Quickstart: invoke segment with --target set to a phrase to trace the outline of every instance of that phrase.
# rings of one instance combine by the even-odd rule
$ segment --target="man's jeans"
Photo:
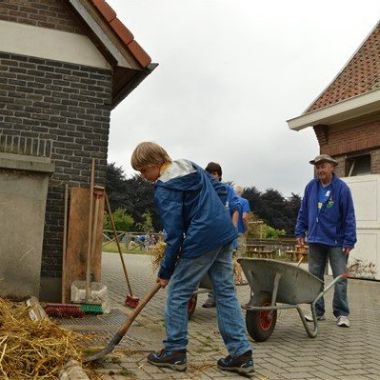
[[[170,351],[185,350],[188,342],[187,334],[188,322],[187,304],[192,295],[196,290],[202,278],[208,273],[211,280],[216,301],[218,324],[219,330],[230,355],[233,356],[238,356],[252,349],[247,339],[245,331],[245,326],[240,306],[236,294],[233,281],[232,256],[232,248],[230,244],[219,248],[201,256],[193,259],[180,258],[177,264],[173,275],[170,280],[168,290],[168,297],[166,307],[166,326],[167,338],[164,340],[165,350]]]
[[[333,247],[320,244],[309,243],[309,254],[308,259],[309,271],[323,281],[327,260],[329,260],[333,273],[334,278],[346,272],[348,256],[342,251],[342,247]],[[347,279],[342,279],[335,284],[333,302],[333,313],[335,317],[344,316],[349,316],[349,309],[347,297]],[[325,314],[325,306],[324,299],[323,297],[316,303],[316,314],[319,316]]]

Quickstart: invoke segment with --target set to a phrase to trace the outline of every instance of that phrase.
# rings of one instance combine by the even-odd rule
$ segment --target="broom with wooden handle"
[[[88,357],[84,359],[84,362],[89,362],[98,360],[102,358],[109,353],[112,352],[115,347],[122,339],[135,319],[145,306],[153,297],[158,291],[162,287],[158,282],[143,299],[133,312],[130,314],[128,319],[124,322],[108,344],[104,349],[95,354]]]
[[[126,298],[125,301],[125,305],[130,307],[132,308],[136,308],[140,300],[138,297],[134,296],[132,290],[127,271],[125,263],[119,242],[119,241],[116,229],[112,212],[110,205],[109,199],[107,194],[105,194],[106,205],[108,214],[110,218],[111,224],[113,230],[116,243],[121,260],[124,273],[126,280],[129,293]]]
[[[95,159],[92,159],[91,169],[90,186],[89,212],[88,235],[87,248],[86,271],[86,275],[85,280],[86,278],[86,302],[90,302],[91,294],[90,280],[91,272],[90,266],[91,260],[92,239],[93,227],[93,222],[94,224],[93,213],[94,190],[95,174]]]
[[[121,326],[117,332],[105,348],[99,352],[84,359],[84,362],[89,362],[99,360],[112,351],[115,347],[121,340],[124,336],[135,319],[145,306],[153,297],[158,291],[161,287],[160,283],[156,283],[147,295],[143,299],[140,303],[125,322]],[[157,267],[164,256],[165,248],[165,244],[163,243],[161,244],[156,244],[154,255],[153,267],[157,269]]]

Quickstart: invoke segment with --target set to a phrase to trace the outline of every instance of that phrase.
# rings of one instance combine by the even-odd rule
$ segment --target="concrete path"
[[[351,309],[351,328],[337,328],[331,312],[331,291],[327,298],[327,320],[320,323],[319,335],[314,340],[308,337],[296,310],[280,311],[274,333],[267,342],[257,343],[252,340],[256,373],[254,378],[263,380],[304,379],[380,380],[380,282],[357,280],[349,280],[349,297]],[[188,370],[183,373],[157,368],[147,363],[145,358],[150,351],[160,349],[165,334],[163,316],[166,292],[162,289],[144,310],[116,350],[95,370],[104,380],[147,379],[165,380],[172,379],[217,380],[239,379],[243,377],[219,371],[216,367],[216,360],[227,354],[217,329],[215,309],[203,309],[201,305],[206,297],[205,293],[199,296],[197,308],[189,325]],[[103,254],[103,281],[108,287],[113,307],[128,313],[128,309],[122,305],[128,292],[118,254]],[[154,285],[155,276],[152,270],[150,255],[125,255],[132,285],[136,295],[141,297]],[[246,303],[249,298],[249,286],[238,287],[238,295],[241,303]],[[106,339],[99,344],[107,344]],[[327,283],[332,278],[326,278]]]

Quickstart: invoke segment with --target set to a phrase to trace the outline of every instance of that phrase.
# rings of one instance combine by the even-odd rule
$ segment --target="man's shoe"
[[[348,317],[342,315],[337,318],[337,326],[342,327],[348,327],[346,328],[350,327],[350,322]]]
[[[204,304],[201,306],[204,308],[212,308],[216,307],[216,305],[215,301],[206,300]]]
[[[252,351],[250,350],[245,353],[237,357],[233,357],[229,354],[226,358],[222,358],[218,360],[217,365],[219,369],[227,371],[235,372],[245,376],[252,376],[255,371],[254,366],[252,355]]]
[[[305,320],[308,322],[313,322],[313,318],[311,314],[307,314],[309,315],[305,315]],[[326,319],[324,314],[316,317],[317,321],[322,321],[326,320]]]
[[[159,352],[154,352],[148,355],[147,359],[150,364],[160,367],[164,367],[172,369],[178,371],[184,371],[187,369],[186,350],[180,351],[176,351],[168,352],[163,349]]]

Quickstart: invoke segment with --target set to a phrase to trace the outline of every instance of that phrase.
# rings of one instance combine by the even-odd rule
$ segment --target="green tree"
[[[159,217],[154,205],[154,185],[151,183],[142,179],[139,175],[134,175],[133,177],[126,179],[122,168],[116,167],[114,163],[112,163],[107,165],[106,186],[106,190],[109,197],[112,211],[122,207],[133,219],[134,223],[133,229],[142,231],[147,220],[146,213],[149,213],[154,230],[158,231],[162,229]]]
[[[257,217],[259,219],[263,220],[267,225],[272,227],[277,230],[284,230],[287,235],[294,235],[294,228],[298,212],[301,202],[301,197],[293,193],[290,198],[286,198],[278,191],[274,189],[268,189],[263,193],[259,191],[254,187],[250,187],[245,189],[242,196],[249,201],[251,209]]]
[[[144,217],[143,230],[146,232],[153,232],[153,221],[151,213],[149,211],[145,213],[144,212],[143,217]]]
[[[258,219],[255,214],[250,214],[248,218],[249,218],[248,229],[248,237],[256,239],[276,239],[286,235],[286,231],[277,229],[265,223],[262,219]]]
[[[119,231],[131,231],[133,226],[134,226],[134,220],[132,216],[127,213],[124,209],[120,208],[117,208],[113,213],[113,217],[115,225],[116,230]],[[112,226],[109,215],[107,214],[106,213],[104,220],[104,228],[107,229],[111,230]]]
[[[106,191],[110,201],[111,209],[115,210],[118,208],[126,208],[125,200],[126,186],[126,181],[124,173],[121,167],[116,167],[114,163],[112,163],[107,165],[106,174]]]
[[[272,227],[265,224],[264,227],[264,238],[269,239],[277,239],[281,237],[286,235],[286,231],[282,229],[283,230],[276,229]]]

